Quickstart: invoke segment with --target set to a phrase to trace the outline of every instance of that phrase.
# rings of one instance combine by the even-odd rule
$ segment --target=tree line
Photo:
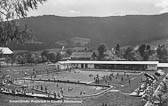
[[[100,44],[97,49],[98,51],[98,55],[99,53],[97,60],[114,60],[111,58],[106,59],[108,58],[106,57],[117,57],[118,59],[132,61],[153,61],[155,60],[161,62],[168,62],[168,50],[165,44],[159,45],[156,47],[152,47],[151,45],[147,44],[142,44],[138,46],[134,47],[130,47],[132,46],[125,48],[123,48],[119,45],[121,44],[116,44],[116,46],[111,50],[109,51],[113,54],[109,55],[106,54],[108,50],[105,44]]]

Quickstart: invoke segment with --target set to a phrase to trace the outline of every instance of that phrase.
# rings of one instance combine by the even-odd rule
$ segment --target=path
[[[156,89],[153,94],[153,96],[157,95],[158,92],[161,86],[160,87],[161,82]],[[152,103],[149,101],[148,100],[144,106],[152,106]],[[167,79],[165,79],[166,77],[167,75],[168,77],[168,73],[163,79],[163,81]]]

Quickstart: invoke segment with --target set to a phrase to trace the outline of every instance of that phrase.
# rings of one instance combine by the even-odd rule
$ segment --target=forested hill
[[[94,47],[96,47],[101,43],[106,43],[109,47],[113,47],[117,43],[121,44],[122,45],[136,45],[140,43],[153,41],[168,38],[168,14],[163,14],[159,15],[138,15],[132,16],[134,15],[122,16],[100,17],[66,17],[54,16],[50,15],[50,16],[45,15],[47,16],[30,17],[25,19],[20,20],[29,25],[27,26],[34,31],[33,32],[36,37],[36,41],[34,41],[34,44],[28,45],[25,45],[24,48],[28,48],[25,46],[29,46],[29,49],[31,49],[32,45],[37,45],[33,47],[35,47],[39,49],[61,47],[61,45],[64,45],[65,47],[72,46],[86,45]],[[18,49],[23,49],[23,46],[14,46],[12,45],[13,48]],[[36,43],[39,42],[41,43]]]

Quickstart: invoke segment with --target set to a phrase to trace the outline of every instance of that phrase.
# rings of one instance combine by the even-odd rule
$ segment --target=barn
[[[5,60],[5,58],[11,55],[12,53],[13,55],[13,51],[12,51],[7,47],[0,47],[0,62]]]
[[[0,54],[5,55],[9,55],[14,53],[7,47],[0,47]]]

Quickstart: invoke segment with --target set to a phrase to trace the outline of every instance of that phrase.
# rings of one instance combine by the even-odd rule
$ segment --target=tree
[[[19,42],[24,40],[28,37],[29,39],[30,35],[29,31],[30,32],[27,27],[27,26],[21,28],[19,22],[15,20],[16,21],[9,21],[12,20],[22,18],[27,16],[27,11],[28,13],[29,9],[36,9],[38,4],[43,2],[47,0],[0,0],[0,45],[5,46],[3,45],[7,45],[7,43],[14,40],[19,41]]]
[[[56,62],[61,60],[62,59],[62,55],[59,53],[57,53],[56,58]]]
[[[167,59],[168,53],[166,48],[165,45],[159,45],[157,49],[157,55],[159,59],[160,62],[167,62]]]
[[[8,21],[6,22],[1,22],[0,25],[0,44],[1,46],[5,46],[9,43],[8,42],[14,41],[21,42],[21,43],[25,41],[26,40],[30,40],[32,38],[31,34],[32,34],[30,29],[27,28],[27,25],[22,25],[22,26],[15,21]]]
[[[29,9],[37,9],[38,3],[42,3],[41,4],[45,1],[47,0],[1,0],[0,3],[0,17],[1,21],[7,20],[7,21],[12,19],[16,19],[24,17],[28,16],[27,15],[27,11],[28,13]]]
[[[161,91],[164,93],[167,93],[167,86],[166,82],[162,81],[162,85],[163,83]]]
[[[140,54],[143,59],[144,60],[148,60],[150,55],[151,55],[151,49],[150,45],[143,44],[139,46],[138,50]]]
[[[53,56],[53,54],[50,54],[50,52],[48,50],[45,50],[41,52],[42,60],[43,62],[46,62],[47,60],[50,60],[51,61],[53,59],[51,58]],[[54,56],[54,59],[55,59],[55,56]],[[55,54],[54,55],[55,55]]]
[[[99,52],[98,60],[100,60],[104,59],[104,54],[107,50],[106,46],[104,45],[106,44],[100,44],[98,48],[98,54]]]
[[[115,48],[115,53],[119,58],[121,56],[120,49],[120,45],[118,43]]]
[[[120,45],[118,43],[115,48],[116,51],[120,51]]]
[[[125,52],[124,54],[124,58],[128,60],[135,60],[133,50],[133,48],[129,47],[128,47]]]
[[[23,65],[24,64],[28,61],[27,60],[24,56],[18,56],[16,60],[17,60],[18,63]]]
[[[48,60],[46,56],[41,56],[41,62],[47,62],[47,60]]]
[[[3,54],[2,49],[0,49],[0,58],[2,55]]]
[[[162,106],[162,95],[164,94],[160,93],[158,94],[159,100],[159,106]]]
[[[41,52],[41,56],[46,56],[46,58],[49,52],[48,50],[45,50]]]
[[[24,54],[24,55],[27,60],[27,63],[31,64],[31,66],[33,62],[34,64],[34,59],[33,54],[29,51]]]
[[[16,59],[16,55],[15,54],[11,54],[10,56],[11,62],[12,67],[13,65],[14,64]]]
[[[67,49],[66,52],[69,56],[71,55],[73,51],[71,50],[73,49]]]
[[[52,53],[48,53],[47,58],[49,61],[54,62],[56,61],[56,54]]]
[[[97,56],[95,52],[93,52],[92,57],[93,60],[97,60]]]

